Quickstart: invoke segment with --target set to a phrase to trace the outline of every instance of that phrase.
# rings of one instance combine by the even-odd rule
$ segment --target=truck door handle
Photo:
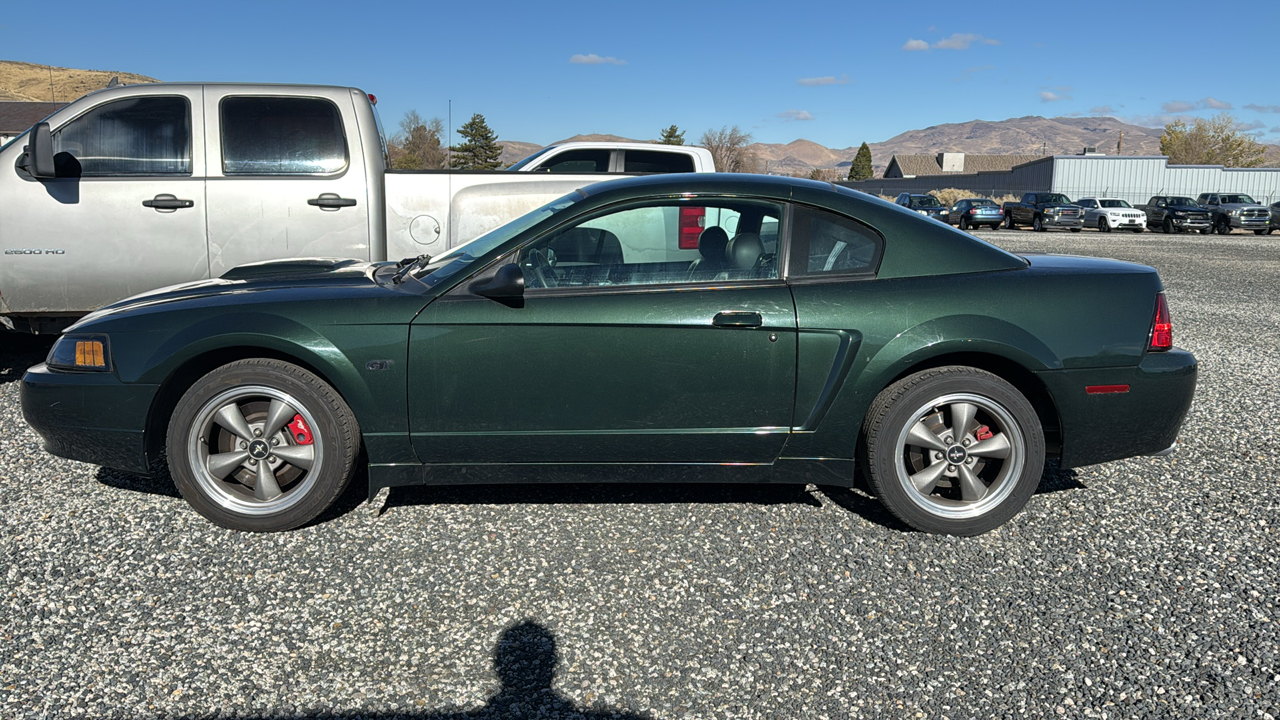
[[[175,196],[171,194],[158,194],[153,199],[141,201],[143,206],[160,210],[173,210],[185,208],[190,208],[194,206],[194,200],[179,199]]]
[[[357,203],[356,199],[343,198],[334,193],[323,193],[318,197],[307,200],[308,205],[319,207],[324,210],[335,210],[339,208],[355,206]]]
[[[758,327],[762,326],[762,317],[759,312],[749,311],[723,311],[716,314],[712,321],[713,326],[722,327]]]

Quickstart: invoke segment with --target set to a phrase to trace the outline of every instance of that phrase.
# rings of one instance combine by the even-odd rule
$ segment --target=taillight
[[[368,98],[372,105],[377,106],[377,98],[373,93],[368,93]]]
[[[697,249],[699,237],[705,225],[705,208],[682,206],[679,210],[678,226],[679,230],[678,247],[682,249]]]
[[[1173,347],[1171,318],[1165,295],[1163,292],[1157,294],[1157,300],[1154,320],[1152,325],[1150,347],[1150,351],[1166,351]]]

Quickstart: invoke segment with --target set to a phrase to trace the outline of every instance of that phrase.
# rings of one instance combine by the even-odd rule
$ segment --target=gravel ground
[[[50,457],[20,418],[15,380],[48,349],[47,341],[0,335],[0,717],[450,718],[473,717],[818,718],[1173,717],[1273,718],[1280,715],[1277,513],[1280,238],[1079,233],[997,232],[983,235],[1013,250],[1104,255],[1156,265],[1169,289],[1177,342],[1201,358],[1201,385],[1177,454],[1048,473],[1024,513],[996,532],[969,540],[910,533],[859,492],[793,487],[682,487],[432,488],[392,491],[370,506],[353,494],[324,522],[287,534],[255,535],[218,529],[187,508],[167,481],[134,477]]]

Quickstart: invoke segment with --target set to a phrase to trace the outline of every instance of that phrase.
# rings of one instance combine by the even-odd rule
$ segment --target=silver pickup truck
[[[289,257],[348,257],[375,261],[443,252],[582,186],[608,178],[598,171],[714,170],[706,149],[664,145],[566,144],[549,148],[514,172],[389,171],[381,127],[371,97],[357,88],[238,84],[151,84],[113,87],[81,97],[0,149],[0,323],[12,329],[51,333],[101,305],[159,287],[218,276],[236,265]]]

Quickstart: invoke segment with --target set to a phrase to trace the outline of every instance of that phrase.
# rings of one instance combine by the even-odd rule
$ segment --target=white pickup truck
[[[111,87],[80,98],[0,148],[0,323],[12,329],[50,333],[103,304],[167,285],[218,276],[236,265],[289,257],[347,257],[376,261],[443,252],[575,189],[619,173],[715,170],[709,152],[701,148],[634,143],[568,143],[545,149],[507,171],[388,171],[385,142],[371,96],[355,88],[232,84],[149,84]]]

